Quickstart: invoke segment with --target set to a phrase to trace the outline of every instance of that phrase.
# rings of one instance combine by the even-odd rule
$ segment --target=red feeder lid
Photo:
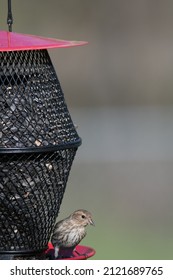
[[[0,31],[0,50],[1,52],[6,51],[10,51],[31,50],[41,49],[58,48],[65,48],[70,47],[79,46],[87,44],[87,42],[81,41],[69,41],[43,37],[31,35],[23,34],[12,32],[4,31]]]

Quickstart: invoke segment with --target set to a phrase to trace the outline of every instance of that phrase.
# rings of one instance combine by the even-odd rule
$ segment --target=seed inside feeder
[[[38,140],[37,140],[34,142],[36,146],[40,146],[41,144],[42,143]]]
[[[49,163],[46,163],[46,167],[50,170],[52,170],[53,166]]]

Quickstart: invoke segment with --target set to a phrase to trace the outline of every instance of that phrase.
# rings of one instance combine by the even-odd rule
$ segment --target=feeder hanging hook
[[[7,22],[9,30],[9,32],[12,32],[13,16],[12,15],[11,4],[11,0],[8,0],[8,9]]]

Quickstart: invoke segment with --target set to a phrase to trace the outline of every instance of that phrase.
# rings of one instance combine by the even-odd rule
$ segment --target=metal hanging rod
[[[7,22],[9,30],[9,32],[12,32],[13,16],[12,15],[11,0],[8,0],[8,9]]]

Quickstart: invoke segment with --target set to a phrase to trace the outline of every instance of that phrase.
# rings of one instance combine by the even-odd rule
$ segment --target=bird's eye
[[[86,218],[85,215],[82,215],[82,219],[85,219]]]

